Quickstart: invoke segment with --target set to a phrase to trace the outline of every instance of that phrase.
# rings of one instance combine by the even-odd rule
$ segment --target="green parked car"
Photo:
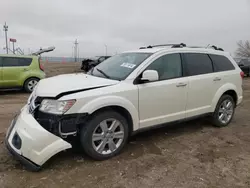
[[[50,47],[46,49],[40,49],[39,51],[35,52],[31,55],[27,56],[23,55],[0,55],[0,89],[19,88],[23,89],[27,92],[32,92],[37,83],[46,76],[43,68],[40,62],[40,55],[43,53],[52,51],[56,48],[54,47]]]
[[[39,80],[45,78],[45,73],[43,68],[40,62],[40,57],[38,56],[33,56],[13,55],[0,55],[0,88],[21,88],[25,90],[27,92],[32,92],[36,84],[37,84]]]

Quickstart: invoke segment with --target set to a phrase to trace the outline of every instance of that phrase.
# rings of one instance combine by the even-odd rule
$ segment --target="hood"
[[[99,87],[102,87],[112,85],[119,83],[120,82],[116,80],[112,80],[93,76],[81,73],[76,73],[78,74],[66,74],[52,77],[41,80],[39,82],[36,88],[35,89],[36,96],[45,97],[54,97],[59,98],[64,95],[84,91],[84,90],[95,89]]]

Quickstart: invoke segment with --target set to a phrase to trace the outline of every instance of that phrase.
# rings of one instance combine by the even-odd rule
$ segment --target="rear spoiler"
[[[49,47],[45,49],[40,48],[40,50],[31,54],[32,55],[33,55],[37,56],[42,54],[43,53],[52,51],[56,48],[54,47]]]

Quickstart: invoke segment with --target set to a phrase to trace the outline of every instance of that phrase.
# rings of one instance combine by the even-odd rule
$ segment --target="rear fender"
[[[230,83],[228,83],[224,85],[218,89],[212,101],[211,110],[211,112],[214,112],[218,102],[222,95],[226,92],[230,90],[232,90],[236,92],[237,90],[236,86]],[[238,94],[237,95],[238,97]]]

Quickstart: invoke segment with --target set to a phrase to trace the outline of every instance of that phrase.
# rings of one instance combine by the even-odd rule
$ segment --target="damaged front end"
[[[45,129],[51,133],[55,135],[64,139],[65,139],[70,136],[76,136],[79,131],[80,127],[80,125],[84,123],[85,122],[88,115],[88,113],[67,114],[53,114],[44,112],[39,110],[39,107],[44,99],[47,99],[40,97],[36,97],[32,103],[35,104],[35,108],[34,105],[30,105],[29,109],[38,123]]]

